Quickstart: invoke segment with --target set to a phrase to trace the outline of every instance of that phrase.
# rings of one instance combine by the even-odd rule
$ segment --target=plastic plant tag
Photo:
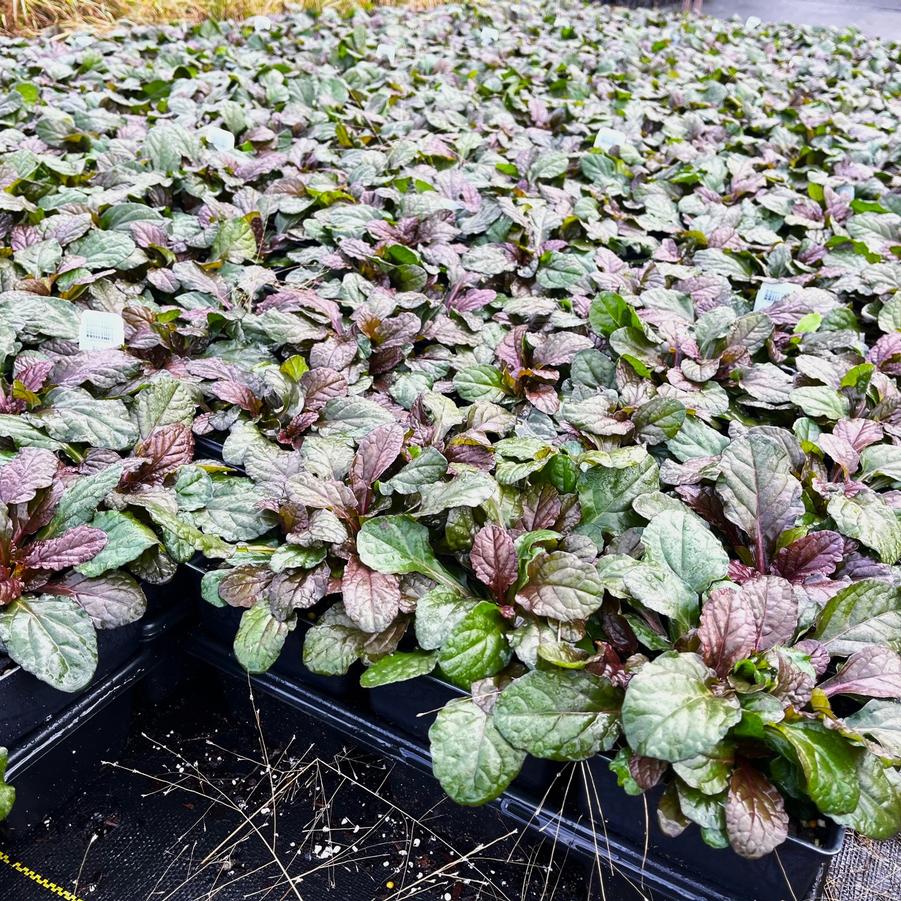
[[[768,307],[787,296],[797,291],[801,290],[801,286],[788,282],[778,282],[761,285],[755,298],[754,311],[758,311]]]
[[[628,139],[625,133],[619,130],[605,126],[599,129],[594,142],[594,147],[608,151],[613,147],[627,143]]]
[[[235,139],[233,133],[215,126],[208,125],[199,130],[199,134],[203,137],[219,152],[228,152],[234,149],[235,145]]]
[[[120,314],[102,311],[85,310],[82,314],[79,328],[78,345],[80,351],[100,350],[121,347],[124,343],[124,323]]]

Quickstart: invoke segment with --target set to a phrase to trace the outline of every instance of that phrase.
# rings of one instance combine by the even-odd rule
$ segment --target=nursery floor
[[[839,0],[795,0],[791,3],[784,3],[777,0],[704,0],[703,13],[720,18],[738,16],[742,18],[756,17],[765,22],[781,22],[842,28],[853,26],[868,35],[893,40],[901,40],[901,0],[860,0],[850,3]]]
[[[425,777],[355,748],[310,720],[293,740],[284,733],[284,713],[260,698],[260,732],[248,701],[245,711],[228,710],[192,681],[187,697],[161,710],[138,710],[128,747],[119,762],[82,775],[86,787],[63,814],[45,822],[37,832],[0,843],[0,850],[83,901],[234,901],[238,899],[367,901],[371,899],[417,899],[515,901],[601,897],[580,866],[567,866],[563,849],[518,842],[507,824],[489,811],[457,808]],[[4,901],[49,901],[53,894],[8,867],[0,865],[0,898]],[[638,898],[638,893],[607,874],[604,881],[608,898]]]

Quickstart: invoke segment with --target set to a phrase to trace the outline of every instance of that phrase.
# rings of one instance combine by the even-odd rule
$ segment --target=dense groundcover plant
[[[857,35],[691,21],[570,4],[553,11],[528,3],[324,18],[288,17],[262,32],[247,26],[133,30],[2,48],[3,237],[9,251],[0,261],[0,346],[5,352],[0,417],[7,530],[0,639],[14,657],[8,622],[37,606],[99,625],[139,608],[70,590],[90,579],[163,581],[199,550],[214,562],[201,583],[207,601],[244,609],[234,652],[252,673],[270,668],[302,621],[304,662],[314,672],[341,675],[362,660],[362,684],[373,687],[434,672],[467,693],[440,712],[430,733],[435,773],[457,802],[479,805],[503,793],[529,754],[558,761],[605,757],[627,793],[660,788],[659,821],[673,835],[695,822],[708,843],[755,858],[772,850],[812,810],[880,839],[901,830],[901,593],[901,501],[901,290],[898,49]],[[79,352],[79,328],[86,309],[121,315],[122,346]],[[76,486],[105,477],[110,486],[75,518],[51,528]],[[194,448],[203,435],[224,438],[223,463]],[[60,570],[31,565],[58,549]]]

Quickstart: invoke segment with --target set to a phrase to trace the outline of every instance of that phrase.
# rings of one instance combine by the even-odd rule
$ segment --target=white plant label
[[[793,283],[785,282],[778,282],[765,284],[760,287],[755,298],[754,311],[758,311],[768,307],[787,296],[801,290],[801,286]]]
[[[125,342],[123,320],[120,314],[101,311],[86,310],[82,314],[80,321],[78,343],[80,351],[100,350],[121,347]]]
[[[608,152],[612,147],[622,145],[628,142],[627,135],[620,130],[604,126],[597,133],[593,146]]]

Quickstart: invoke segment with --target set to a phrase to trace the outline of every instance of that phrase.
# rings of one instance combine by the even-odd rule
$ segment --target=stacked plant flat
[[[478,805],[503,793],[528,756],[578,761],[608,750],[623,789],[635,794],[666,783],[658,815],[670,834],[697,822],[709,844],[760,857],[786,838],[790,817],[826,816],[882,839],[901,829],[901,570],[901,289],[900,72],[896,47],[847,33],[666,18],[569,3],[555,9],[528,2],[283,20],[268,24],[130,30],[2,46],[0,346],[4,360],[0,423],[0,640],[14,660],[66,690],[85,683],[94,666],[94,632],[141,615],[140,579],[160,583],[197,552],[224,562],[202,581],[207,600],[245,609],[234,651],[252,673],[271,667],[299,618],[315,617],[302,651],[311,671],[341,675],[362,660],[367,687],[435,672],[472,693],[440,712],[431,733],[435,773],[455,800]],[[85,310],[122,316],[124,346],[79,351]],[[195,459],[195,436],[224,435],[223,460]]]

